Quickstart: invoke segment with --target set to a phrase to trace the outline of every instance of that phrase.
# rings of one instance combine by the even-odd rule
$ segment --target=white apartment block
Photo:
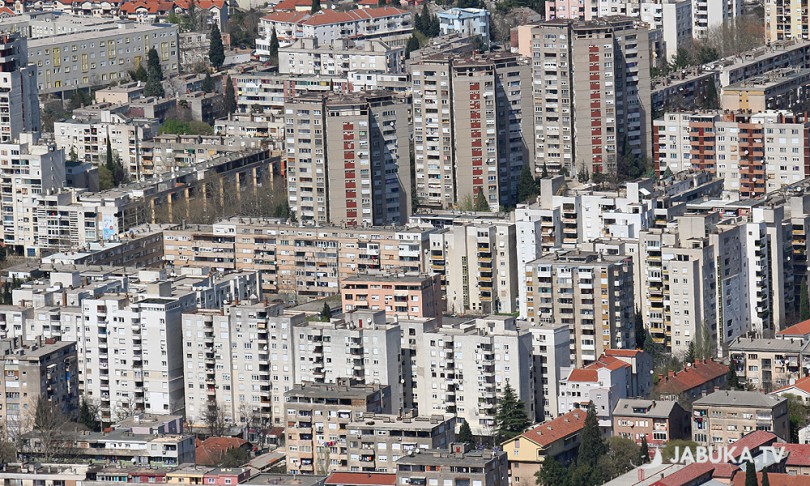
[[[787,39],[810,39],[810,26],[806,14],[806,4],[801,0],[767,0],[764,2],[766,34],[767,39],[771,42]]]
[[[573,250],[545,256],[526,265],[527,292],[527,320],[535,324],[550,325],[554,323],[567,325],[570,331],[570,361],[580,367],[593,362],[609,348],[632,349],[636,346],[633,327],[634,305],[633,294],[627,290],[634,288],[633,263],[631,257],[623,255],[602,255],[597,253]]]
[[[568,325],[562,324],[532,324],[525,328],[532,336],[532,351],[535,381],[534,388],[535,396],[534,401],[536,409],[536,421],[541,422],[556,418],[562,413],[558,406],[557,398],[560,393],[560,383],[564,377],[563,370],[571,367],[572,363],[570,355],[570,331]]]
[[[424,332],[415,357],[417,375],[420,379],[414,392],[414,397],[421,415],[453,413],[467,421],[475,435],[494,433],[498,399],[507,381],[525,405],[528,417],[535,417],[535,399],[531,333],[516,327],[515,318],[492,315],[455,325],[446,325],[429,332]]]
[[[279,73],[284,74],[316,75],[327,76],[345,76],[350,72],[360,71],[390,73],[400,73],[404,72],[405,49],[401,46],[391,46],[379,40],[356,42],[346,38],[338,38],[329,43],[321,45],[316,38],[301,38],[286,46],[280,48],[278,53],[279,59]]]
[[[259,22],[259,36],[256,41],[256,54],[262,58],[270,55],[270,42],[274,28],[280,45],[284,46],[302,38],[315,38],[320,45],[327,45],[340,38],[353,38],[359,40],[381,40],[396,45],[404,45],[413,30],[412,13],[388,5],[383,7],[351,10],[343,12],[326,9],[313,14],[306,12],[275,12],[261,18]]]
[[[662,0],[658,2],[640,2],[639,7],[639,18],[654,28],[660,30],[665,44],[666,62],[671,61],[677,54],[678,48],[688,45],[692,41],[693,35],[692,3],[699,0]]]
[[[17,141],[22,132],[40,130],[40,115],[37,85],[36,69],[28,65],[27,40],[18,34],[7,34],[0,35],[0,114],[0,142],[8,143]]]
[[[54,138],[57,146],[68,156],[75,155],[79,161],[90,162],[96,165],[105,165],[107,156],[107,146],[108,140],[114,154],[119,157],[123,166],[133,179],[138,179],[139,171],[140,143],[150,139],[157,135],[160,123],[159,119],[131,119],[122,115],[106,110],[101,112],[101,118],[94,120],[69,120],[54,122]]]
[[[515,224],[505,221],[473,220],[449,227],[430,235],[430,270],[441,275],[446,301],[445,309],[450,313],[462,313],[471,312],[476,314],[511,313],[517,311],[518,279]]]
[[[566,369],[562,371],[563,377],[559,385],[558,406],[558,412],[565,413],[580,408],[587,408],[589,403],[593,402],[599,421],[600,427],[610,428],[612,424],[612,414],[619,400],[629,397],[630,383],[632,379],[632,370],[631,365],[619,359],[608,356],[602,356],[599,360],[584,368]]]
[[[40,233],[58,231],[59,227],[42,227],[37,222],[37,204],[41,198],[64,187],[65,183],[65,161],[64,152],[51,143],[40,143],[37,132],[19,133],[18,142],[0,143],[0,188],[8,195],[0,204],[3,216],[2,236],[4,245],[15,253],[31,257],[38,256],[40,251],[38,243]]]

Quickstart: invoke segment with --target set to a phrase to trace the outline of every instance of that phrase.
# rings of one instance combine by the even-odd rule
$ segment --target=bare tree
[[[211,436],[223,436],[227,430],[227,426],[225,412],[221,406],[216,401],[209,401],[204,417],[204,420]]]
[[[43,462],[51,462],[54,458],[63,456],[69,447],[63,436],[62,426],[68,421],[67,417],[63,414],[58,405],[51,401],[44,395],[41,395],[35,400],[31,422],[31,430],[28,442],[31,450],[43,459]]]
[[[753,14],[736,17],[728,21],[713,27],[708,30],[705,42],[708,46],[716,50],[721,57],[734,56],[765,44],[765,32],[763,19]]]

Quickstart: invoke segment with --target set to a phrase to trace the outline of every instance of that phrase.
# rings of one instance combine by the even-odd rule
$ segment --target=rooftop
[[[786,336],[805,336],[810,334],[810,320],[805,320],[781,330],[776,333],[777,335]]]
[[[771,408],[784,402],[788,399],[763,394],[758,392],[750,391],[724,390],[712,393],[693,402],[693,406],[734,406],[764,408]]]
[[[789,352],[798,353],[802,351],[806,343],[801,339],[779,339],[749,338],[739,337],[729,345],[730,352],[739,351],[783,352]]]
[[[377,473],[357,472],[334,472],[327,477],[325,481],[325,485],[352,485],[375,486],[381,485],[384,486],[394,486],[396,483],[396,474]]]
[[[662,378],[656,386],[656,389],[659,393],[679,395],[723,377],[728,373],[729,369],[726,365],[710,360],[699,361],[681,371],[675,372],[671,372]]]
[[[411,465],[440,465],[444,467],[476,466],[481,467],[490,461],[505,454],[503,451],[483,450],[473,450],[462,453],[458,453],[447,450],[427,449],[423,450],[417,449],[413,455],[406,455],[401,457],[397,462],[398,464]]]
[[[524,432],[519,437],[524,438],[540,446],[548,446],[553,443],[577,433],[584,428],[587,412],[584,410],[573,410],[549,421],[540,424]]]
[[[661,400],[627,399],[620,399],[613,411],[613,417],[627,417],[629,416],[636,417],[669,418],[676,406],[679,406],[677,401]]]

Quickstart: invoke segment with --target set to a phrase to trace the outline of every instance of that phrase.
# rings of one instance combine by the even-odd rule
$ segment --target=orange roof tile
[[[311,0],[283,0],[272,8],[277,12],[282,11],[295,11],[297,7],[310,7],[312,3]]]
[[[0,15],[5,15],[12,16],[16,15],[16,12],[5,6],[1,7],[0,8]]]
[[[222,9],[225,5],[225,0],[195,0],[195,7],[208,10],[213,7],[216,7]],[[174,0],[177,6],[185,10],[189,8],[191,0]]]
[[[634,357],[638,355],[644,351],[637,349],[608,349],[604,351],[604,355],[611,356],[630,357]]]
[[[772,394],[775,393],[782,392],[789,389],[795,388],[810,394],[810,376],[797,380],[794,384],[783,387],[772,392]]]
[[[173,9],[175,5],[173,2],[159,1],[151,1],[140,0],[136,1],[126,2],[120,6],[119,10],[124,13],[134,13],[140,9],[145,9],[150,13],[158,13],[167,12]]]
[[[554,419],[540,424],[525,432],[519,436],[528,440],[540,446],[546,446],[577,433],[583,429],[585,420],[587,414],[587,410],[573,410]]]
[[[778,335],[805,335],[810,334],[810,320],[806,320],[788,327],[776,333]]]
[[[777,442],[778,438],[775,434],[765,431],[755,431],[744,436],[728,446],[731,450],[731,456],[737,459],[743,454],[744,449],[753,451],[763,446],[768,446]]]
[[[595,369],[572,369],[568,376],[568,382],[594,382],[598,381],[598,371]]]
[[[722,478],[729,479],[733,478],[736,473],[740,470],[739,466],[732,464],[723,463],[714,465],[714,470],[712,474],[712,478]]]
[[[585,367],[585,369],[595,369],[606,368],[612,370],[621,369],[619,368],[631,367],[628,363],[612,356],[607,356],[603,355],[596,361],[592,363]]]
[[[379,4],[379,0],[361,0],[357,2],[357,5],[370,6],[374,6]]]
[[[394,486],[396,483],[396,474],[356,472],[334,472],[328,476],[324,482],[325,485],[352,485],[375,486]]]
[[[203,465],[215,465],[220,462],[228,450],[244,446],[249,443],[242,438],[226,437],[211,437],[198,443],[195,451],[196,459],[196,464]]]
[[[769,482],[771,486],[806,486],[810,485],[810,477],[806,476],[785,474],[786,473],[773,473],[769,472],[768,475]],[[741,469],[734,477],[731,483],[734,486],[745,486],[745,473]],[[762,472],[757,473],[758,484],[761,484],[762,478]]]
[[[715,466],[710,463],[693,463],[684,467],[678,471],[655,482],[652,486],[682,486],[690,484],[701,484],[694,482],[700,478],[710,479]]]
[[[301,24],[315,26],[351,22],[367,19],[389,17],[407,14],[407,11],[391,7],[386,7],[352,10],[344,12],[339,12],[332,10],[323,10],[313,15]]]
[[[786,462],[786,466],[799,466],[806,467],[810,466],[810,444],[779,443],[775,447],[784,447],[785,452],[789,453]]]
[[[680,394],[710,382],[727,374],[729,369],[726,365],[710,360],[700,361],[685,369],[668,376],[664,376],[656,386],[656,391],[663,393]]]

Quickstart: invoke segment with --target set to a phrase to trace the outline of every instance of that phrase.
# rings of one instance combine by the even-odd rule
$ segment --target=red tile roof
[[[308,19],[301,24],[315,26],[352,22],[369,19],[389,17],[403,15],[409,12],[392,7],[385,7],[364,9],[352,10],[344,12],[339,12],[332,10],[323,10],[313,15]]]
[[[793,335],[793,336],[810,334],[810,320],[806,320],[788,327],[776,333],[778,335]]]
[[[594,382],[598,381],[598,371],[594,369],[573,369],[568,376],[568,382]]]
[[[764,431],[755,431],[741,438],[728,446],[732,451],[731,455],[736,459],[740,457],[745,449],[752,451],[760,447],[774,444],[779,439],[776,435],[770,432]]]
[[[547,446],[559,440],[570,436],[580,431],[584,428],[584,424],[587,413],[587,410],[573,410],[558,417],[552,420],[542,423],[523,433],[519,437],[524,438],[540,446]]]
[[[686,466],[678,471],[655,482],[652,486],[683,486],[689,484],[693,484],[693,482],[700,478],[710,479],[715,467],[712,463],[694,463]]]
[[[241,447],[249,443],[243,439],[230,437],[211,437],[203,441],[197,443],[196,454],[196,464],[201,465],[215,465],[219,464],[227,451],[231,449]]]
[[[17,15],[16,12],[5,6],[1,7],[0,8],[0,16],[12,16]]]
[[[121,5],[119,9],[121,12],[130,14],[135,12],[140,9],[145,9],[150,13],[156,14],[171,11],[176,4],[172,2],[156,1],[148,1],[140,0],[138,1],[126,2]]]
[[[585,367],[587,369],[595,369],[606,368],[612,370],[629,367],[631,366],[628,363],[612,356],[607,356],[603,355],[596,361]]]
[[[631,350],[629,349],[608,349],[604,351],[604,355],[611,356],[630,357],[634,357],[643,352],[642,350],[636,349]]]
[[[810,394],[810,376],[797,380],[794,384],[783,387],[772,392],[771,394],[785,391],[789,389],[795,388]]]
[[[656,386],[656,392],[663,393],[680,394],[710,382],[727,374],[728,372],[728,366],[714,361],[708,360],[703,362],[699,361],[685,369],[662,378]]]
[[[283,0],[272,8],[275,12],[286,11],[295,11],[297,7],[311,7],[311,0]]]
[[[740,470],[739,466],[732,464],[728,464],[724,463],[722,464],[714,464],[714,470],[712,476],[714,478],[722,478],[730,480]]]
[[[810,485],[810,476],[797,476],[781,473],[773,473],[769,472],[768,477],[770,486],[806,486]],[[734,486],[745,486],[745,474],[742,470],[737,474],[735,475],[731,484]],[[758,484],[761,484],[762,478],[762,473],[757,473],[757,478]]]
[[[776,447],[783,447],[788,454],[788,457],[786,463],[787,466],[799,466],[806,467],[810,466],[810,444],[779,443]]]
[[[396,485],[396,474],[356,472],[334,472],[328,476],[324,482],[325,485],[352,485],[375,486],[392,486]]]
[[[357,2],[357,5],[368,6],[375,6],[379,4],[379,0],[361,0]]]
[[[194,2],[196,8],[200,8],[208,10],[214,7],[221,9],[223,9],[225,5],[225,0],[195,0]],[[177,6],[185,10],[187,10],[191,4],[191,0],[174,0]]]

